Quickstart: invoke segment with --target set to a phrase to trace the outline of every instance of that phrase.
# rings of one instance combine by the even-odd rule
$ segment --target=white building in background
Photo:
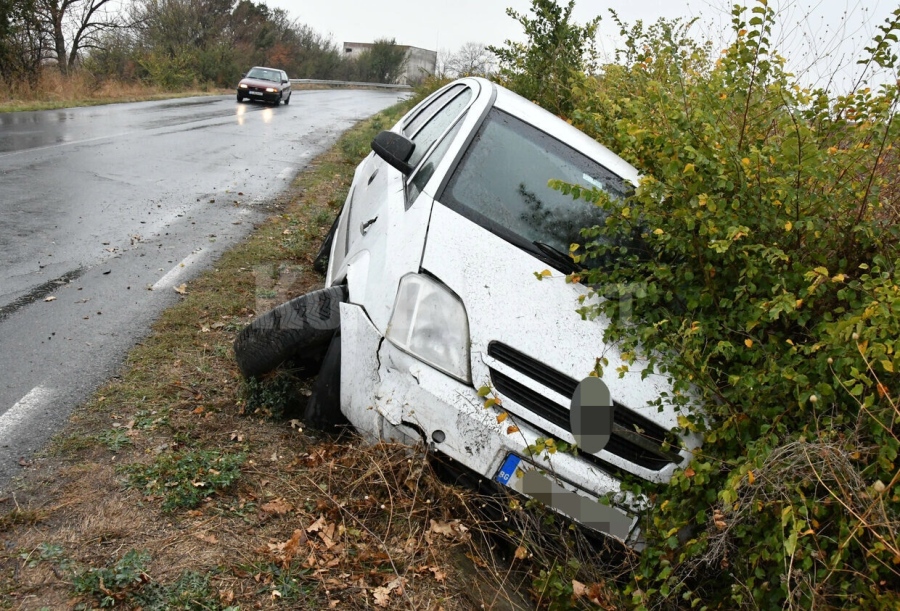
[[[421,48],[405,45],[395,45],[400,49],[406,50],[406,60],[404,72],[398,79],[398,84],[415,84],[427,76],[435,74],[437,66],[437,52]],[[344,42],[343,47],[345,55],[357,54],[372,48],[374,44],[370,43]]]

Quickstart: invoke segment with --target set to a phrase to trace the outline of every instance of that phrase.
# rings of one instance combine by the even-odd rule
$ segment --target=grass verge
[[[194,87],[187,90],[174,93],[138,82],[99,81],[88,74],[80,73],[65,77],[52,69],[43,73],[36,83],[21,83],[0,92],[0,113],[9,112],[47,110],[76,107],[188,97],[206,95],[219,95],[234,93],[231,89],[212,89],[208,87]]]
[[[590,563],[596,551],[577,530],[551,516],[528,511],[515,499],[502,499],[450,484],[419,449],[387,444],[367,446],[349,431],[338,439],[312,435],[294,415],[309,394],[309,384],[285,370],[251,385],[242,382],[230,349],[235,334],[256,315],[289,298],[321,286],[321,277],[312,270],[312,258],[343,201],[356,163],[366,153],[373,134],[395,122],[406,108],[399,105],[355,127],[293,183],[290,204],[217,262],[216,267],[191,282],[181,302],[161,315],[148,338],[130,352],[120,374],[76,410],[68,427],[26,473],[15,492],[0,501],[0,609],[45,609],[113,607],[127,609],[446,609],[615,608],[615,599],[603,583],[613,575],[599,563]]]

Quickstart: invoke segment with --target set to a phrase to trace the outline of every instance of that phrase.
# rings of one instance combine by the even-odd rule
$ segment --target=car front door
[[[430,158],[439,143],[453,137],[451,133],[459,124],[458,120],[466,111],[478,94],[479,83],[452,85],[429,99],[410,116],[401,127],[401,132],[413,141],[415,148],[409,162],[415,168],[408,178],[373,153],[365,161],[354,188],[346,231],[350,246],[346,260],[350,262],[347,271],[351,302],[364,305],[373,323],[383,332],[387,327],[400,278],[407,273],[418,271],[424,247],[432,203],[430,198],[419,197]]]

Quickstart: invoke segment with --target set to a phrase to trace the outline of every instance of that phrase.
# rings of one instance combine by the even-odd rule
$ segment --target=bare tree
[[[37,15],[45,36],[49,38],[52,58],[56,59],[60,71],[67,75],[77,62],[80,52],[86,49],[97,48],[102,32],[121,25],[118,0],[36,0],[35,5]]]
[[[444,62],[444,69],[450,76],[487,76],[493,72],[496,64],[496,57],[483,43],[469,42],[463,45],[454,53],[449,54]]]
[[[0,0],[0,82],[7,86],[18,81],[26,80],[33,81],[39,74],[44,42],[34,17],[34,4],[32,0]]]

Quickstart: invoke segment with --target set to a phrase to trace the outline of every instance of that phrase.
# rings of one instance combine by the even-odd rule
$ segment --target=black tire
[[[258,376],[271,371],[286,360],[297,359],[303,364],[302,371],[311,376],[317,372],[317,366],[340,325],[339,304],[347,300],[346,286],[335,286],[312,292],[289,301],[258,317],[238,334],[234,342],[235,357],[241,373],[247,378]]]
[[[315,382],[303,416],[303,422],[309,427],[324,431],[332,431],[337,427],[348,423],[340,408],[341,364],[341,335],[338,331],[332,339],[321,366],[319,374]]]
[[[339,212],[314,259],[313,266],[314,270],[322,274],[327,272],[328,263],[332,246],[339,222],[341,216]]]

